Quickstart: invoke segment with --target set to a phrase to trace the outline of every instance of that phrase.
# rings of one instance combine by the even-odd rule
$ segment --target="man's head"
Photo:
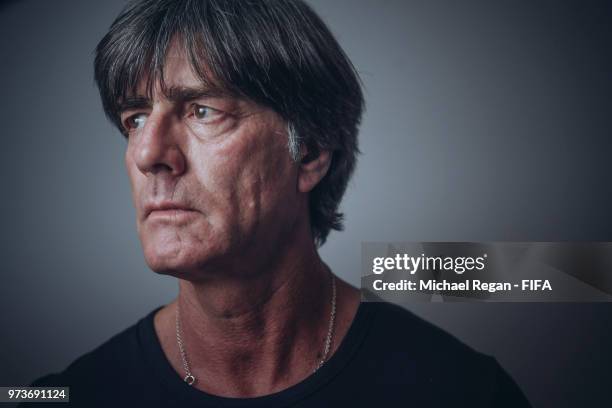
[[[279,0],[243,1],[215,0],[141,0],[128,4],[96,49],[95,75],[106,113],[128,138],[126,163],[131,180],[140,236],[147,261],[154,270],[193,268],[261,241],[277,244],[290,235],[292,229],[306,221],[315,242],[322,245],[331,229],[341,229],[341,216],[337,209],[353,169],[357,152],[357,129],[362,112],[363,100],[358,79],[351,64],[329,31],[312,10],[300,1]]]

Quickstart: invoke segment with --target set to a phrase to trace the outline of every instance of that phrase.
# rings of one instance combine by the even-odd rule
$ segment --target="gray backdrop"
[[[360,279],[360,241],[507,241],[612,240],[612,174],[610,170],[612,105],[610,5],[577,1],[396,1],[314,0],[310,2],[328,22],[364,80],[367,109],[360,135],[363,154],[342,206],[346,214],[346,232],[333,234],[320,252],[336,273],[356,286]],[[2,279],[0,289],[0,385],[20,385],[50,371],[63,369],[68,363],[175,296],[176,281],[147,271],[139,246],[122,158],[125,141],[105,119],[92,79],[93,49],[125,1],[29,1],[6,1],[0,9],[0,111],[2,195]],[[418,304],[410,308],[481,351],[494,355],[513,376],[536,407],[594,406],[610,398],[612,351],[612,304]]]

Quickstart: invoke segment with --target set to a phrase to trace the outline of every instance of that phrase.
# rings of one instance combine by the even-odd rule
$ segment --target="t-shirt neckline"
[[[370,323],[374,308],[365,307],[366,303],[361,303],[346,334],[337,350],[321,368],[303,380],[285,389],[275,393],[263,396],[250,398],[238,398],[217,396],[194,388],[186,384],[176,372],[168,360],[161,346],[154,327],[154,315],[162,306],[155,309],[139,322],[138,331],[145,359],[151,367],[154,374],[171,393],[183,403],[196,404],[205,404],[213,406],[234,407],[277,407],[286,406],[297,401],[318,390],[325,384],[333,379],[348,363],[361,345]]]

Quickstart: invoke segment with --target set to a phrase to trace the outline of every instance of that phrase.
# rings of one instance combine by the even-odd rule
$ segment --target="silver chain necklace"
[[[331,273],[332,291],[331,310],[327,335],[324,344],[323,356],[317,364],[312,373],[316,372],[325,362],[329,353],[330,352],[335,324],[336,306],[336,286],[335,277]],[[182,338],[181,339],[180,319],[180,315],[178,302],[177,301],[176,318],[176,337],[185,373],[184,381],[191,386],[196,382],[196,378],[191,372]]]

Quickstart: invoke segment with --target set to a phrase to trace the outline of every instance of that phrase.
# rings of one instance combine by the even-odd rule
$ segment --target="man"
[[[393,406],[425,406],[516,407],[529,406],[518,388],[493,359],[476,352],[404,310],[384,303],[361,304],[359,291],[334,276],[316,252],[332,229],[341,230],[341,216],[337,211],[358,154],[356,135],[364,103],[359,80],[350,62],[321,20],[302,1],[278,0],[248,1],[212,0],[141,0],[129,3],[97,47],[94,73],[106,113],[127,138],[125,161],[132,188],[139,235],[146,260],[152,270],[179,278],[178,297],[70,365],[64,372],[39,379],[36,386],[69,386],[73,406],[229,406],[260,407]]]

